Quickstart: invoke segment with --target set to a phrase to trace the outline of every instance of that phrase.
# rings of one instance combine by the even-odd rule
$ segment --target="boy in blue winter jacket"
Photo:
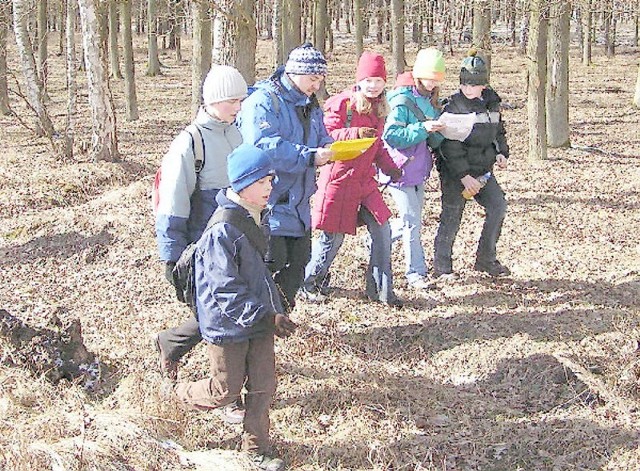
[[[311,256],[311,227],[310,198],[316,192],[315,167],[326,164],[333,154],[326,146],[333,142],[323,123],[323,114],[315,95],[327,73],[327,63],[320,52],[307,43],[293,50],[283,68],[279,68],[269,79],[256,84],[256,90],[243,102],[239,120],[239,128],[244,141],[264,150],[270,155],[276,174],[269,203],[271,210],[269,220],[270,230],[268,262],[276,283],[280,289],[286,313],[293,309],[296,295],[303,282],[305,267]]]
[[[269,410],[276,387],[274,334],[285,337],[293,333],[296,325],[284,315],[279,295],[271,274],[263,259],[267,243],[259,225],[272,188],[273,167],[267,153],[249,144],[242,144],[231,153],[228,162],[228,171],[231,188],[217,194],[218,211],[234,211],[251,222],[251,233],[239,230],[233,223],[221,221],[209,225],[197,244],[194,267],[196,275],[196,304],[200,331],[207,344],[210,367],[210,378],[194,382],[176,384],[176,395],[185,404],[195,409],[206,410],[222,407],[237,401],[244,385],[247,391],[245,398],[244,432],[242,442],[242,450],[252,454],[260,469],[275,470],[284,469],[284,463],[271,455],[269,435]]]

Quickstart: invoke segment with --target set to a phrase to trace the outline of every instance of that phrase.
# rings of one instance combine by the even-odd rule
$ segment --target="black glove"
[[[167,261],[165,265],[165,277],[169,283],[173,286],[174,284],[173,274],[173,270],[176,264],[176,262]]]
[[[360,127],[358,130],[358,137],[362,139],[363,138],[370,138],[377,137],[377,130],[373,128],[367,127]]]

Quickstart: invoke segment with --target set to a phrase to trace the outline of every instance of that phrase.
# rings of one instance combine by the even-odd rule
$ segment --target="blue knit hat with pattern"
[[[321,52],[315,48],[310,43],[306,43],[292,50],[285,65],[285,72],[289,74],[300,75],[327,75],[327,63]]]
[[[243,143],[232,151],[227,160],[227,169],[231,187],[234,192],[238,193],[255,182],[269,175],[273,175],[275,172],[269,156],[266,152],[250,144]]]

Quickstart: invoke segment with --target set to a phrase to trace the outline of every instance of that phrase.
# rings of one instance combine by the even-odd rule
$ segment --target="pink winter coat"
[[[318,189],[314,196],[312,215],[312,227],[331,233],[355,234],[358,223],[358,212],[361,205],[368,209],[379,224],[385,223],[392,214],[384,202],[375,178],[377,165],[385,173],[397,167],[378,138],[371,148],[353,160],[333,162],[321,167],[317,184]],[[385,118],[377,118],[374,114],[364,115],[357,113],[351,90],[347,90],[330,98],[325,104],[324,124],[331,137],[337,140],[357,139],[359,127],[367,127],[377,129],[380,137],[384,126]],[[350,127],[346,128],[347,114],[346,109],[348,102],[352,109],[352,117]]]

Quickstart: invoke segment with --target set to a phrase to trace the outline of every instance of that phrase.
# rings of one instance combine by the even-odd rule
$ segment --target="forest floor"
[[[423,294],[408,289],[402,275],[402,246],[394,246],[394,271],[398,293],[407,303],[402,311],[364,301],[363,286],[366,255],[359,236],[348,238],[333,267],[333,291],[326,305],[299,304],[292,317],[301,327],[292,339],[276,341],[279,387],[271,413],[273,444],[292,469],[495,470],[640,469],[640,191],[640,111],[631,107],[639,51],[620,48],[616,57],[608,60],[597,47],[591,67],[583,66],[575,49],[571,58],[570,115],[572,148],[550,150],[548,161],[527,162],[526,61],[513,48],[497,47],[493,55],[492,85],[502,95],[512,157],[507,170],[496,173],[507,194],[509,209],[499,246],[499,258],[514,274],[495,281],[471,269],[482,220],[480,206],[469,203],[455,247],[455,268],[461,279]],[[94,163],[81,153],[71,162],[54,156],[45,140],[36,138],[13,117],[0,117],[0,307],[39,333],[78,318],[86,348],[100,360],[101,376],[97,381],[51,382],[21,350],[26,342],[5,336],[0,338],[0,468],[9,470],[56,469],[248,469],[234,449],[241,427],[226,424],[213,414],[183,413],[164,394],[150,335],[178,323],[188,315],[165,281],[156,253],[149,191],[154,172],[174,135],[189,122],[190,62],[163,55],[163,76],[144,77],[144,49],[137,50],[137,83],[141,120],[124,121],[123,81],[111,82],[116,102],[122,163]],[[351,45],[339,44],[330,58],[329,93],[334,93],[350,83],[356,62]],[[62,129],[66,104],[62,57],[51,56],[48,104],[58,128]],[[437,174],[432,175],[426,197],[423,242],[429,259],[440,208]],[[198,346],[181,367],[181,379],[201,378],[208,373],[204,347]],[[85,85],[81,85],[77,136],[87,141],[89,122]],[[462,50],[447,58],[448,74],[443,96],[455,90]],[[260,43],[258,77],[268,75],[269,43]],[[29,114],[14,96],[12,105],[24,121]]]

